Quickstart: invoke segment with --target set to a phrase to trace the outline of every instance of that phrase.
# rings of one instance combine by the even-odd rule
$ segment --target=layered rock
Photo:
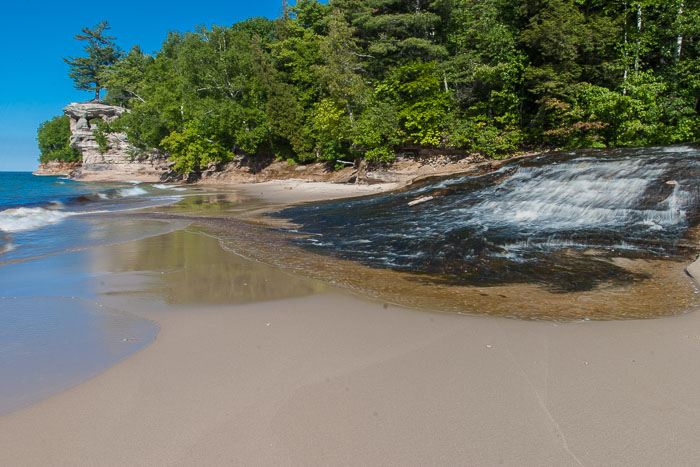
[[[54,175],[68,175],[81,167],[81,162],[69,162],[59,161],[55,160],[40,164],[37,170],[32,174],[37,175],[45,175],[49,176]]]
[[[171,165],[165,156],[159,153],[139,151],[128,143],[125,133],[103,133],[106,140],[106,146],[100,147],[95,132],[99,131],[98,124],[100,120],[108,124],[115,120],[128,110],[122,107],[109,105],[95,102],[71,103],[62,110],[70,118],[71,144],[82,156],[82,166],[70,175],[76,179],[98,181],[135,180],[147,182],[161,181],[171,176]]]
[[[345,162],[345,167],[337,171],[333,163],[321,162],[306,164],[289,164],[272,156],[236,156],[231,162],[212,164],[205,170],[196,174],[189,174],[185,181],[208,184],[247,183],[294,179],[323,182],[368,184],[391,183],[403,185],[422,178],[433,176],[439,176],[468,171],[483,166],[488,170],[490,166],[498,167],[501,161],[486,160],[476,154],[468,155],[463,151],[439,149],[404,148],[391,163],[372,162],[365,160],[357,160],[353,163]]]

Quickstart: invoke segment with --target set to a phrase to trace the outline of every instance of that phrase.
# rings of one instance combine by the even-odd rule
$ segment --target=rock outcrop
[[[72,103],[63,109],[64,113],[70,117],[71,144],[82,156],[82,166],[71,173],[72,177],[80,180],[101,181],[134,180],[149,182],[161,181],[171,176],[171,165],[164,155],[154,152],[145,152],[137,150],[128,143],[125,134],[117,133],[103,133],[105,144],[101,148],[96,135],[99,120],[109,123],[115,120],[128,110],[122,107],[109,105],[96,102]]]
[[[368,184],[393,183],[403,185],[422,178],[470,171],[479,166],[500,165],[499,161],[487,161],[476,155],[467,155],[463,152],[444,150],[425,150],[417,151],[403,150],[392,163],[371,162],[363,160],[345,163],[345,167],[337,170],[332,163],[317,162],[308,164],[289,164],[272,156],[237,156],[231,161],[219,164],[212,164],[199,174],[189,174],[192,178],[185,181],[207,184],[248,183],[293,179],[324,182]]]
[[[38,169],[32,174],[37,175],[44,175],[48,176],[61,175],[68,175],[81,167],[81,162],[69,162],[59,161],[55,160],[40,164]]]

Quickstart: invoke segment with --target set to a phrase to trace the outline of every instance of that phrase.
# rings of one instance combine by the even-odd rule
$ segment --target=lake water
[[[168,231],[168,223],[156,223],[146,226],[139,224],[137,229],[133,221],[121,219],[103,214],[126,212],[142,208],[170,204],[180,199],[182,187],[157,184],[140,184],[136,182],[110,183],[85,183],[54,176],[44,177],[35,176],[30,173],[0,172],[0,264],[13,261],[103,244],[108,244]]]
[[[61,177],[40,177],[27,173],[0,172],[0,415],[33,402],[84,380],[148,344],[158,331],[154,324],[122,310],[106,307],[97,300],[98,294],[93,285],[103,272],[95,269],[89,257],[67,254],[93,246],[117,244],[168,232],[180,228],[177,223],[124,217],[125,213],[142,208],[169,204],[180,200],[183,188],[173,186],[140,184],[133,182],[102,184],[78,182]]]

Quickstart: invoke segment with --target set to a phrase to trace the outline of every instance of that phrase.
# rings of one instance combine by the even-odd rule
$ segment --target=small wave
[[[141,181],[133,180],[126,180],[121,183],[133,184],[134,185],[138,185],[142,183]]]
[[[15,246],[12,237],[8,234],[4,234],[0,231],[0,254],[6,253],[15,249]]]
[[[130,188],[125,188],[117,190],[117,196],[120,197],[131,197],[145,194],[148,192],[142,188],[135,186]]]
[[[6,243],[4,244],[0,244],[0,254],[8,253],[9,252],[14,250],[16,248],[15,247],[14,243]]]
[[[99,198],[103,200],[109,199],[109,196],[107,194],[103,193],[97,193],[98,198]]]
[[[155,184],[154,185],[153,183],[152,187],[158,189],[164,190],[179,191],[184,191],[187,189],[178,185]]]
[[[35,208],[29,208],[24,207],[20,208],[8,209],[0,212],[0,230],[7,232],[15,232],[35,229],[47,225],[57,223],[74,214],[67,212],[54,209],[43,208],[39,207]]]

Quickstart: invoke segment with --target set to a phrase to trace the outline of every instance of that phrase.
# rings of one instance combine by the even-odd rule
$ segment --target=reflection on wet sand
[[[553,290],[538,283],[513,283],[469,285],[448,282],[441,276],[412,273],[372,267],[348,260],[303,249],[294,242],[295,234],[281,231],[263,213],[277,207],[238,194],[221,192],[191,196],[176,204],[145,215],[187,220],[194,223],[188,232],[177,232],[110,249],[114,257],[107,260],[122,265],[122,271],[150,271],[148,285],[143,280],[140,286],[144,292],[154,293],[170,304],[218,303],[242,303],[306,295],[337,285],[353,292],[409,307],[455,313],[487,314],[524,319],[564,320],[591,319],[596,320],[650,318],[673,315],[689,311],[700,302],[697,288],[683,270],[690,258],[635,259],[610,256],[600,259],[624,274],[626,280],[601,276],[593,289],[570,291]],[[576,258],[591,252],[564,249],[556,254]],[[231,254],[224,254],[220,245],[231,251],[256,260],[252,262]],[[582,272],[572,267],[568,272],[574,281]],[[215,235],[219,241],[206,236]]]
[[[99,270],[109,269],[121,273],[138,272],[141,278],[125,287],[123,283],[118,289],[122,292],[136,292],[156,297],[168,304],[182,305],[189,304],[238,304],[304,296],[325,291],[328,287],[322,282],[295,276],[269,265],[247,259],[222,248],[219,240],[196,228],[192,228],[163,235],[92,251],[94,267]]]
[[[564,293],[551,291],[537,284],[507,284],[492,286],[473,286],[442,283],[430,276],[369,267],[355,262],[323,255],[298,247],[291,242],[292,236],[260,226],[232,220],[203,219],[202,224],[211,232],[219,236],[226,247],[243,253],[247,256],[294,272],[301,275],[341,286],[358,293],[405,306],[446,312],[486,314],[525,319],[565,320],[588,319],[597,320],[651,318],[673,315],[689,311],[700,302],[697,288],[684,271],[685,263],[681,261],[613,258],[615,265],[627,271],[637,279],[621,284],[614,282],[604,282],[591,290]]]
[[[158,212],[170,214],[193,216],[193,217],[210,216],[214,215],[226,217],[233,216],[265,206],[265,202],[248,198],[237,192],[223,191],[211,192],[186,196],[181,200],[176,203],[158,208]]]
[[[158,328],[153,322],[97,303],[83,297],[40,297],[0,298],[0,319],[3,325],[0,331],[0,416],[66,389],[93,376],[132,353],[146,346],[155,336]],[[23,267],[28,263],[17,265]]]

